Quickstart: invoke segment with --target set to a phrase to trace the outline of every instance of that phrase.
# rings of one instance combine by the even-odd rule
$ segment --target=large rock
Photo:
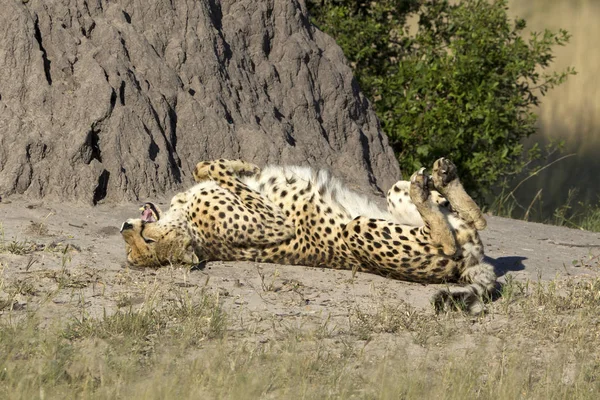
[[[361,94],[339,47],[332,39],[309,24],[304,3],[293,0],[269,1],[258,0],[194,1],[142,0],[111,2],[99,0],[1,0],[0,19],[0,195],[23,193],[30,197],[50,197],[95,203],[101,200],[117,201],[153,197],[191,184],[191,172],[197,160],[240,157],[256,163],[291,163],[325,166],[351,183],[364,188],[387,189],[399,176],[399,168],[366,98]]]

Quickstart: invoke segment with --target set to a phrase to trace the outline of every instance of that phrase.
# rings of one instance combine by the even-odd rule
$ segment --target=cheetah
[[[169,210],[164,213],[151,203],[145,204],[143,217],[123,222],[121,233],[125,241],[128,263],[139,267],[158,266],[176,262],[223,261],[253,261],[351,270],[373,273],[396,279],[421,283],[459,283],[463,285],[446,287],[435,294],[432,301],[437,311],[460,307],[474,315],[484,312],[484,299],[490,295],[496,284],[496,276],[492,266],[483,261],[484,251],[478,231],[486,228],[486,222],[480,209],[463,188],[453,163],[442,157],[434,163],[431,176],[422,168],[413,174],[409,181],[399,181],[387,192],[387,210],[383,209],[370,199],[349,189],[326,171],[297,166],[268,166],[263,169],[241,160],[219,160],[199,162],[193,173],[197,185],[173,197]]]

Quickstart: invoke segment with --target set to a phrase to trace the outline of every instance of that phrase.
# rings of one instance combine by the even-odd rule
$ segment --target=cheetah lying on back
[[[434,163],[432,175],[428,176],[422,169],[414,174],[409,181],[397,182],[387,194],[388,211],[382,210],[367,198],[344,187],[341,182],[324,171],[315,171],[305,167],[268,166],[261,171],[257,166],[238,160],[219,160],[199,163],[194,170],[195,186],[173,197],[169,211],[162,213],[150,202],[141,219],[131,219],[122,224],[121,232],[126,244],[128,263],[138,266],[156,266],[193,259],[191,251],[198,260],[249,261],[289,264],[363,271],[408,281],[424,283],[460,282],[465,285],[438,291],[433,300],[437,310],[461,304],[475,315],[483,311],[482,299],[495,287],[496,276],[492,266],[483,262],[483,245],[477,232],[487,225],[479,208],[465,191],[457,176],[454,164],[443,158]],[[157,221],[148,223],[150,214]]]

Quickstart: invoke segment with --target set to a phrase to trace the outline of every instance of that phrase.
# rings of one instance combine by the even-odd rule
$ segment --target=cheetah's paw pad
[[[439,189],[445,188],[449,183],[458,178],[456,165],[451,161],[447,159],[442,157],[434,162],[433,169],[432,179],[435,187]]]

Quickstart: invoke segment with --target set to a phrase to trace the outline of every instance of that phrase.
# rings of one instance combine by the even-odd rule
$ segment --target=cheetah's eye
[[[147,243],[147,244],[156,242],[156,240],[149,238],[147,238],[143,237],[145,243]]]

